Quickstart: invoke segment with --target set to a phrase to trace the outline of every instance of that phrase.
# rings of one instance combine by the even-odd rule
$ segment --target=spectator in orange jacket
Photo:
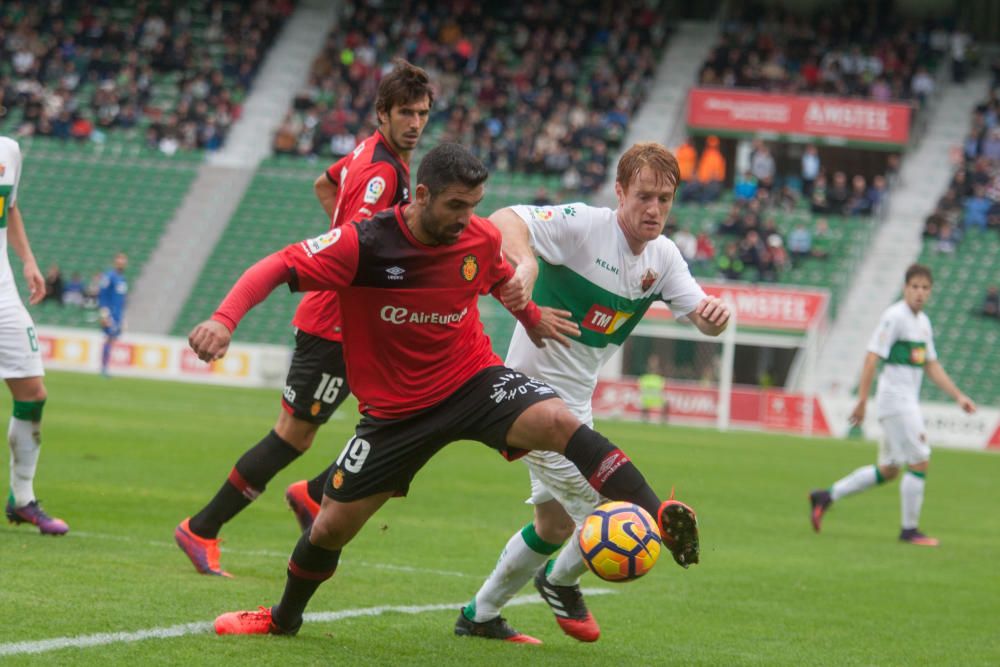
[[[726,175],[726,162],[719,148],[719,139],[714,136],[708,136],[706,146],[698,162],[694,181],[686,188],[684,201],[698,200],[701,204],[711,202],[718,199],[722,191]]]
[[[682,183],[687,183],[691,181],[694,175],[697,161],[697,155],[696,150],[689,139],[685,139],[683,143],[676,149],[675,154],[679,167],[680,179]]]

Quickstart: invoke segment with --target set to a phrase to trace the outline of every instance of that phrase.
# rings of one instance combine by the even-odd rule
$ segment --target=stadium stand
[[[300,94],[274,139],[276,153],[330,157],[347,154],[358,137],[371,133],[377,75],[393,57],[402,56],[427,68],[439,88],[430,130],[433,137],[469,145],[491,170],[562,175],[563,190],[591,192],[604,182],[612,149],[621,142],[631,116],[647,94],[657,58],[669,34],[663,3],[621,3],[613,15],[582,1],[563,3],[526,2],[513,6],[490,3],[476,6],[454,0],[429,7],[407,1],[391,3],[397,14],[413,16],[411,22],[387,22],[385,8],[356,7],[346,14],[315,61],[308,86]],[[572,29],[562,22],[568,12],[575,16]]]
[[[154,151],[142,151],[141,156],[111,151],[99,145],[78,145],[41,137],[28,137],[20,141],[25,160],[19,200],[35,255],[42,269],[57,263],[66,282],[76,273],[86,286],[95,273],[106,269],[114,253],[122,250],[130,256],[130,275],[134,275],[148,258],[164,228],[183,198],[196,174],[195,164],[165,157]],[[38,323],[73,326],[89,326],[98,319],[91,303],[89,308],[47,301],[31,309]],[[21,271],[14,270],[15,277],[21,282]]]
[[[194,1],[138,3],[121,0],[96,3],[68,0],[61,2],[6,2],[0,5],[0,88],[4,112],[0,122],[0,133],[18,137],[36,135],[65,140],[68,149],[74,142],[141,143],[171,155],[179,149],[218,148],[240,110],[240,105],[268,48],[293,7],[293,0],[203,3]]]
[[[482,215],[512,203],[541,203],[578,198],[600,186],[606,178],[611,150],[622,141],[629,119],[647,93],[656,61],[654,54],[664,46],[669,32],[661,5],[627,3],[612,16],[579,1],[572,8],[580,20],[571,31],[560,23],[566,7],[530,1],[517,9],[491,4],[454,11],[460,3],[444,3],[430,8],[404,0],[380,7],[350,6],[316,58],[308,84],[297,97],[274,138],[275,156],[263,164],[198,283],[204,287],[192,295],[174,326],[174,333],[183,334],[218,303],[224,288],[213,290],[203,286],[230,283],[250,259],[323,229],[309,183],[325,165],[354,148],[356,138],[374,130],[374,95],[379,73],[398,55],[426,67],[440,87],[432,118],[422,142],[422,151],[441,141],[460,141],[472,147],[492,170],[486,197],[479,210]],[[240,329],[245,341],[288,342],[289,322],[298,299],[283,299],[269,315],[255,314]],[[262,235],[255,229],[275,224],[260,193],[281,189],[286,219],[317,221]],[[505,311],[487,298],[482,307],[488,330],[497,332],[496,348],[504,350],[514,323]],[[241,248],[242,266],[228,267],[222,248]],[[388,14],[414,16],[409,23],[385,21]],[[561,44],[561,49],[536,50],[535,44]],[[286,194],[293,181],[302,196]]]
[[[702,68],[699,83],[790,93],[816,93],[843,96],[868,97],[879,101],[914,100],[922,105],[935,88],[933,72],[956,36],[945,29],[941,22],[906,21],[896,13],[871,8],[870,3],[848,2],[832,7],[819,7],[810,15],[755,3],[746,3],[740,12],[724,24],[720,42]]]
[[[975,108],[954,176],[934,211],[926,220],[921,261],[933,268],[935,275],[935,293],[927,308],[928,314],[936,325],[937,348],[950,373],[962,379],[967,392],[982,404],[1000,404],[1000,380],[997,376],[996,367],[984,350],[993,350],[1000,341],[1000,319],[983,314],[984,299],[989,288],[1000,285],[1000,134],[1000,91],[996,91]],[[925,383],[922,396],[927,400],[948,400],[947,396],[931,383]]]

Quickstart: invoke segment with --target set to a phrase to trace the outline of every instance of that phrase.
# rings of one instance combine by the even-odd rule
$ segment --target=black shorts
[[[283,392],[283,408],[298,419],[316,424],[324,424],[350,393],[347,377],[342,343],[325,339],[297,330],[295,347]]]
[[[352,437],[339,455],[334,469],[325,487],[325,494],[335,501],[348,502],[391,490],[398,496],[405,496],[413,478],[432,456],[449,443],[460,440],[479,441],[496,450],[508,460],[514,460],[528,452],[507,445],[507,434],[511,426],[523,412],[536,403],[557,397],[555,391],[545,384],[503,366],[493,366],[480,371],[451,395],[436,405],[402,419],[379,419],[364,415]]]

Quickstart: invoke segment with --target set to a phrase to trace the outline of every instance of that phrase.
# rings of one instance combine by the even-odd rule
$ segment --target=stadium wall
[[[810,414],[808,398],[802,393],[746,386],[733,386],[730,407],[730,424],[733,428],[843,438],[851,436],[847,418],[855,404],[854,399],[819,395],[813,399]],[[930,442],[935,446],[973,450],[1000,449],[1000,408],[980,408],[975,415],[967,415],[953,404],[921,403]],[[669,381],[666,390],[670,423],[698,426],[714,426],[719,404],[717,388],[692,381]],[[640,420],[642,416],[639,390],[636,378],[602,379],[596,388],[593,405],[595,417]],[[869,402],[863,434],[866,439],[877,440],[882,436],[873,402]]]
[[[283,346],[233,343],[224,359],[210,364],[200,361],[189,348],[186,339],[175,337],[127,333],[115,344],[109,370],[118,376],[250,387],[282,387],[292,350]],[[814,399],[810,411],[807,399],[803,394],[755,387],[733,387],[731,403],[731,425],[736,428],[839,437],[848,436],[847,416],[855,405],[851,399],[821,396]],[[968,449],[1000,449],[1000,409],[982,408],[974,415],[967,415],[953,405],[926,402],[922,405],[930,441],[936,445]],[[57,327],[38,327],[37,335],[45,368],[99,374],[103,337],[100,331]],[[693,382],[671,381],[667,388],[671,423],[714,427],[719,405],[718,389]],[[594,398],[595,417],[639,420],[641,416],[638,385],[633,377],[615,380],[600,380]],[[870,418],[865,423],[864,435],[872,440],[882,436],[876,419]],[[871,404],[868,415],[876,414]]]
[[[284,346],[233,343],[224,359],[210,364],[200,361],[183,338],[127,333],[115,343],[108,368],[113,375],[249,387],[282,387],[292,351]],[[45,326],[38,328],[38,339],[46,369],[98,373],[104,337],[99,331]]]

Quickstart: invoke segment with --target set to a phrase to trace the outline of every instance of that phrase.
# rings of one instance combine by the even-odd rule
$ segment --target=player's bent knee
[[[568,441],[581,425],[561,400],[547,400],[531,406],[517,419],[508,434],[508,445],[526,449],[547,450],[562,453]]]
[[[299,451],[304,452],[309,449],[319,428],[318,424],[299,419],[283,410],[279,417],[274,429],[280,438]]]
[[[11,391],[12,397],[16,400],[24,402],[39,402],[47,400],[47,392],[41,377],[33,377],[31,378],[22,378],[8,381]]]
[[[899,474],[900,470],[898,466],[880,466],[879,470],[882,476],[885,481],[889,481],[895,479]]]
[[[561,544],[567,540],[572,534],[576,524],[567,516],[565,520],[549,518],[543,521],[536,519],[535,524],[535,530],[538,536],[543,540],[552,544]]]
[[[342,549],[350,540],[338,526],[334,516],[327,512],[326,515],[321,511],[314,521],[310,530],[310,542],[318,546],[331,550]]]
[[[535,506],[534,528],[539,537],[545,541],[554,544],[560,544],[566,541],[572,534],[575,528],[575,522],[558,501],[552,500]]]

